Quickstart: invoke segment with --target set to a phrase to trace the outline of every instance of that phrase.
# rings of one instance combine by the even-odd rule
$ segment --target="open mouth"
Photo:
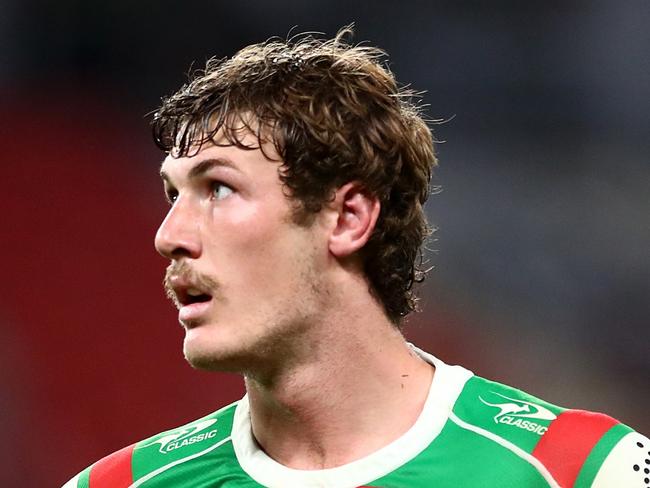
[[[173,273],[168,267],[164,282],[165,290],[168,297],[172,300],[179,312],[178,317],[181,324],[187,327],[194,327],[202,322],[208,317],[211,312],[214,301],[212,292],[216,287],[200,279],[200,277],[193,278],[189,272],[181,273]]]
[[[193,328],[204,320],[211,307],[212,299],[212,295],[196,288],[179,286],[174,288],[174,297],[179,313],[178,317],[181,324],[188,328]]]
[[[175,290],[176,297],[178,302],[181,306],[186,306],[198,303],[208,302],[212,299],[211,295],[203,292],[195,288],[180,288]]]

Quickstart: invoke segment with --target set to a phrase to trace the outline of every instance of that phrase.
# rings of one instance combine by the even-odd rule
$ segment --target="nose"
[[[187,201],[182,201],[182,199],[178,199],[169,211],[167,215],[161,224],[155,236],[155,246],[157,251],[162,255],[170,259],[178,259],[182,257],[187,257],[195,259],[200,256],[202,249],[200,235],[200,224],[197,216],[189,206]]]

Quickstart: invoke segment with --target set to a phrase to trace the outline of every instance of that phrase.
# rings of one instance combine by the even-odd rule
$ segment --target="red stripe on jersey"
[[[128,488],[133,482],[131,464],[132,455],[135,444],[133,444],[113,453],[106,457],[100,460],[92,466],[89,479],[89,488]]]
[[[572,487],[587,457],[595,445],[610,428],[619,422],[607,415],[580,410],[566,410],[553,421],[534,449],[532,455],[543,463],[560,486],[568,488]]]

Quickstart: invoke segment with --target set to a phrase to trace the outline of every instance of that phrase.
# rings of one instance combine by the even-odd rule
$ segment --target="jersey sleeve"
[[[602,452],[598,453],[599,445],[595,447],[593,455],[599,458],[592,461],[594,465],[591,470],[596,472],[592,484],[583,485],[593,488],[616,488],[620,487],[633,488],[648,488],[650,484],[650,440],[645,436],[633,431],[626,434],[612,446],[599,446]]]
[[[62,488],[127,488],[133,483],[132,466],[131,467],[132,456],[135,445],[133,444],[111,454],[101,459],[68,481]]]
[[[650,441],[626,425],[604,414],[579,410],[565,410],[550,425],[548,430],[537,445],[533,453],[547,468],[561,487],[580,488],[650,488]]]
[[[218,447],[225,444],[230,438],[232,426],[232,418],[238,401],[199,419],[171,430],[165,431],[121,449],[99,460],[68,481],[62,488],[127,488],[140,485],[154,476],[169,477],[176,473],[189,472],[206,459],[204,455],[209,453],[213,454]],[[168,486],[180,486],[176,483]],[[198,458],[197,464],[192,462]],[[222,456],[221,451],[217,456]]]

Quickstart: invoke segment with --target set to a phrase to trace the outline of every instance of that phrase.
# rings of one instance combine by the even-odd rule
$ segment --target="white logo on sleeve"
[[[494,417],[494,422],[498,424],[505,424],[517,427],[541,435],[545,433],[548,427],[532,421],[523,419],[534,419],[548,421],[556,420],[556,415],[546,408],[540,405],[519,399],[514,399],[496,392],[489,392],[509,401],[502,403],[492,403],[487,401],[480,396],[478,398],[487,406],[498,408],[499,412]]]
[[[160,444],[159,453],[166,454],[177,449],[200,442],[216,437],[217,429],[210,430],[206,432],[202,432],[217,422],[217,419],[207,419],[188,426],[180,430],[163,436],[146,444],[138,446],[140,448],[148,447],[156,444]]]

